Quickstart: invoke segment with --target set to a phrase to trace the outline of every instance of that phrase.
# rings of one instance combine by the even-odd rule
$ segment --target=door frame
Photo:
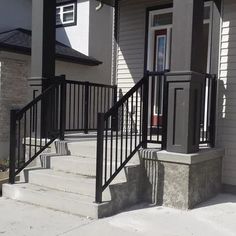
[[[147,8],[146,13],[146,28],[145,43],[144,64],[144,74],[148,71],[153,71],[153,64],[154,60],[153,58],[154,44],[153,40],[154,36],[154,31],[159,30],[167,29],[167,50],[166,55],[170,55],[166,57],[166,63],[167,67],[170,67],[171,45],[171,30],[173,26],[173,24],[152,27],[152,19],[153,15],[160,14],[169,13],[173,12],[173,4],[168,4],[166,5],[162,5],[160,6]],[[212,37],[213,13],[212,15],[213,9],[213,2],[205,2],[204,6],[206,7],[210,7],[210,11],[209,18],[204,20],[204,24],[209,24],[208,50],[207,67],[207,73],[210,73],[211,69],[211,55]],[[171,68],[167,68],[165,69],[169,69]]]

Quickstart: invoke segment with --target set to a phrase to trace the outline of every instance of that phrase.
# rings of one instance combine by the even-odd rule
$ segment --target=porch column
[[[32,79],[44,79],[53,78],[55,75],[55,32],[56,10],[56,0],[33,0],[32,3],[32,47],[31,70],[31,75]]]
[[[203,49],[202,45],[203,39],[204,0],[173,0],[173,27],[172,44],[171,67],[171,72],[167,75],[168,89],[168,109],[167,132],[167,151],[181,153],[192,153],[197,152],[199,148],[200,126],[200,112],[201,88],[204,78],[203,73],[205,72],[202,58],[203,56]]]

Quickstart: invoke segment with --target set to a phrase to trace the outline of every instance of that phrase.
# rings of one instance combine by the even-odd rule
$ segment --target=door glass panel
[[[158,71],[164,71],[165,69],[166,53],[166,37],[165,35],[163,36],[157,36],[156,41],[156,57],[155,70]]]
[[[210,8],[210,6],[206,6],[204,9],[204,20],[206,20],[210,19],[211,6]]]

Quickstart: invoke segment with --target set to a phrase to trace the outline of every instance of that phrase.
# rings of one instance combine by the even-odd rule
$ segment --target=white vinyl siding
[[[143,77],[144,67],[144,61],[145,39],[146,13],[146,9],[149,7],[154,7],[163,4],[167,4],[172,1],[164,0],[121,0],[119,5],[120,9],[119,24],[118,54],[117,55],[117,81],[119,89],[122,89],[122,93],[124,94],[132,87]]]
[[[225,148],[225,156],[223,162],[223,183],[232,185],[236,185],[236,0],[223,0],[222,19],[220,60],[220,69],[219,92],[218,122],[217,146]]]

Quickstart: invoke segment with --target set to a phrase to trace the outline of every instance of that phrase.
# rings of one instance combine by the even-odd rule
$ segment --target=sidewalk
[[[0,198],[0,235],[13,236],[57,236],[61,235],[66,236],[101,236],[131,236],[135,235],[150,236],[154,235],[163,236],[236,236],[236,196],[230,195],[222,194],[204,204],[200,207],[191,211],[183,211],[160,207],[143,208],[140,206],[122,213],[112,217],[99,220],[93,220],[67,214],[43,208],[25,204],[2,198]]]

